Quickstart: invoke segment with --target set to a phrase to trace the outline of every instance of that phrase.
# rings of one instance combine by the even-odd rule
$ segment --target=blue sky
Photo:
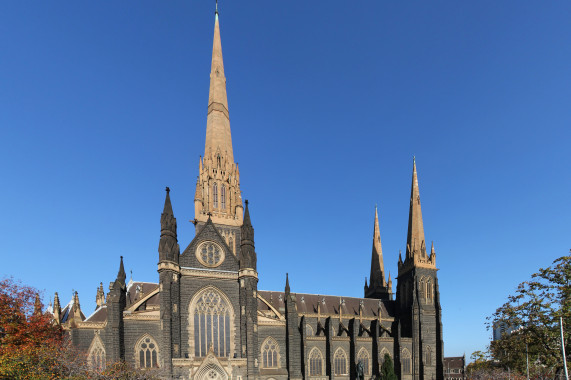
[[[369,272],[375,203],[379,208],[385,267],[395,277],[399,249],[405,249],[412,162],[416,154],[426,238],[435,243],[443,313],[445,355],[463,355],[485,347],[490,338],[484,321],[530,274],[568,252],[571,223],[569,145],[571,138],[571,3],[563,1],[394,2],[300,1],[239,2],[220,1],[220,21],[235,157],[240,166],[243,198],[249,199],[256,237],[260,289],[281,290],[288,271],[292,291],[362,297],[364,278]],[[31,1],[0,1],[0,216],[1,276],[11,275],[44,291],[47,302],[56,290],[65,304],[76,289],[86,315],[94,309],[97,285],[115,279],[120,254],[135,280],[157,281],[158,241],[165,186],[169,185],[182,249],[193,239],[193,201],[199,154],[203,154],[214,13],[214,1],[147,1],[49,2]]]

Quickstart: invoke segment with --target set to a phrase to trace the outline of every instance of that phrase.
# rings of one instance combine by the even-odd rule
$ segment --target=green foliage
[[[498,309],[489,320],[488,328],[501,323],[516,329],[510,333],[503,334],[502,338],[491,343],[490,352],[493,360],[503,367],[521,373],[526,373],[526,351],[529,356],[530,371],[538,372],[542,375],[547,375],[562,371],[563,367],[559,323],[559,318],[563,317],[563,326],[565,333],[565,341],[569,342],[571,334],[571,255],[558,258],[554,261],[552,266],[545,269],[541,268],[538,272],[532,275],[530,280],[522,283],[518,286],[515,295],[508,296],[508,301]],[[571,353],[571,346],[567,344],[566,351],[567,358]]]
[[[381,367],[381,380],[397,380],[397,377],[394,371],[394,368],[392,359],[388,353],[386,353],[384,357],[384,361]]]

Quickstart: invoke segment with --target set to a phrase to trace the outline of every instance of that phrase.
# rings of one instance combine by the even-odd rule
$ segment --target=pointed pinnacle
[[[120,256],[120,267],[117,276],[116,280],[120,281],[119,282],[124,284],[125,283],[126,275],[124,268],[123,260],[123,256]]]
[[[251,223],[249,211],[249,201],[247,200],[245,200],[245,206],[246,204],[243,220],[243,225],[247,226],[251,226]]]
[[[173,215],[172,204],[171,205],[170,194],[170,188],[168,187],[166,187],[165,192],[166,190],[166,194],[163,212],[164,215]]]
[[[288,294],[290,293],[290,287],[289,282],[288,273],[286,273],[286,278],[285,293]]]

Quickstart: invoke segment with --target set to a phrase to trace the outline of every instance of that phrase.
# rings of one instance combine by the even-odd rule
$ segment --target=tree
[[[530,280],[518,285],[515,295],[510,295],[507,302],[499,308],[489,319],[488,328],[501,323],[514,328],[512,332],[502,335],[501,339],[491,342],[490,349],[492,358],[502,366],[521,373],[526,373],[526,352],[528,355],[531,371],[543,375],[552,375],[563,370],[559,324],[559,318],[562,317],[565,334],[565,341],[569,342],[571,334],[571,255],[558,258],[554,261],[552,266],[544,269],[540,268],[538,272],[532,275]],[[565,352],[568,358],[571,352],[568,344]]]
[[[384,359],[383,363],[381,367],[381,379],[384,380],[397,380],[397,377],[394,371],[393,361],[392,360],[391,356],[387,353],[385,353]]]

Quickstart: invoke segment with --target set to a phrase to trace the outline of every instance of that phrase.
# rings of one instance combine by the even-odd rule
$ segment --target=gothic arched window
[[[226,209],[226,189],[225,185],[222,185],[221,190],[221,209],[224,210]]]
[[[433,293],[433,287],[430,277],[426,282],[426,297],[427,303],[432,303]]]
[[[306,327],[306,336],[312,336],[314,335],[314,331],[312,327],[310,326],[312,325],[307,324]]]
[[[216,357],[229,357],[231,344],[230,346],[232,322],[231,319],[233,314],[231,306],[227,298],[214,288],[209,287],[197,295],[191,304],[191,309],[190,314],[193,315],[194,344],[195,354],[196,357],[204,357],[212,345]]]
[[[347,373],[347,356],[345,352],[342,348],[338,348],[335,352],[334,357],[334,374],[337,375],[346,375]]]
[[[392,357],[387,349],[388,348],[383,347],[379,355],[381,366],[384,363],[386,355],[389,355],[392,359]]]
[[[263,368],[278,368],[279,364],[279,346],[275,340],[271,337],[268,337],[264,342],[261,347],[262,347],[262,364]]]
[[[218,208],[218,188],[217,183],[214,183],[213,186],[213,208]]]
[[[323,358],[321,352],[318,348],[314,348],[310,351],[309,356],[309,375],[312,376],[321,376],[323,372]]]
[[[421,277],[419,281],[419,286],[418,284],[419,289],[418,293],[420,297],[425,297],[425,282],[424,277]]]
[[[425,365],[430,366],[432,365],[432,350],[430,346],[428,346],[426,347],[425,356]]]
[[[405,348],[402,352],[402,356],[401,360],[402,364],[402,370],[403,374],[410,374],[411,372],[411,355],[409,350]]]
[[[363,363],[364,375],[368,376],[370,372],[369,364],[370,366],[369,353],[363,346],[358,353],[357,358],[357,364],[360,360]]]
[[[138,365],[140,368],[144,368],[159,367],[158,346],[156,342],[149,335],[145,335],[139,341],[135,349],[135,353],[137,360]]]
[[[89,349],[88,356],[88,361],[91,368],[97,371],[105,370],[106,364],[106,360],[105,349],[101,340],[97,335],[93,340],[93,341]]]

